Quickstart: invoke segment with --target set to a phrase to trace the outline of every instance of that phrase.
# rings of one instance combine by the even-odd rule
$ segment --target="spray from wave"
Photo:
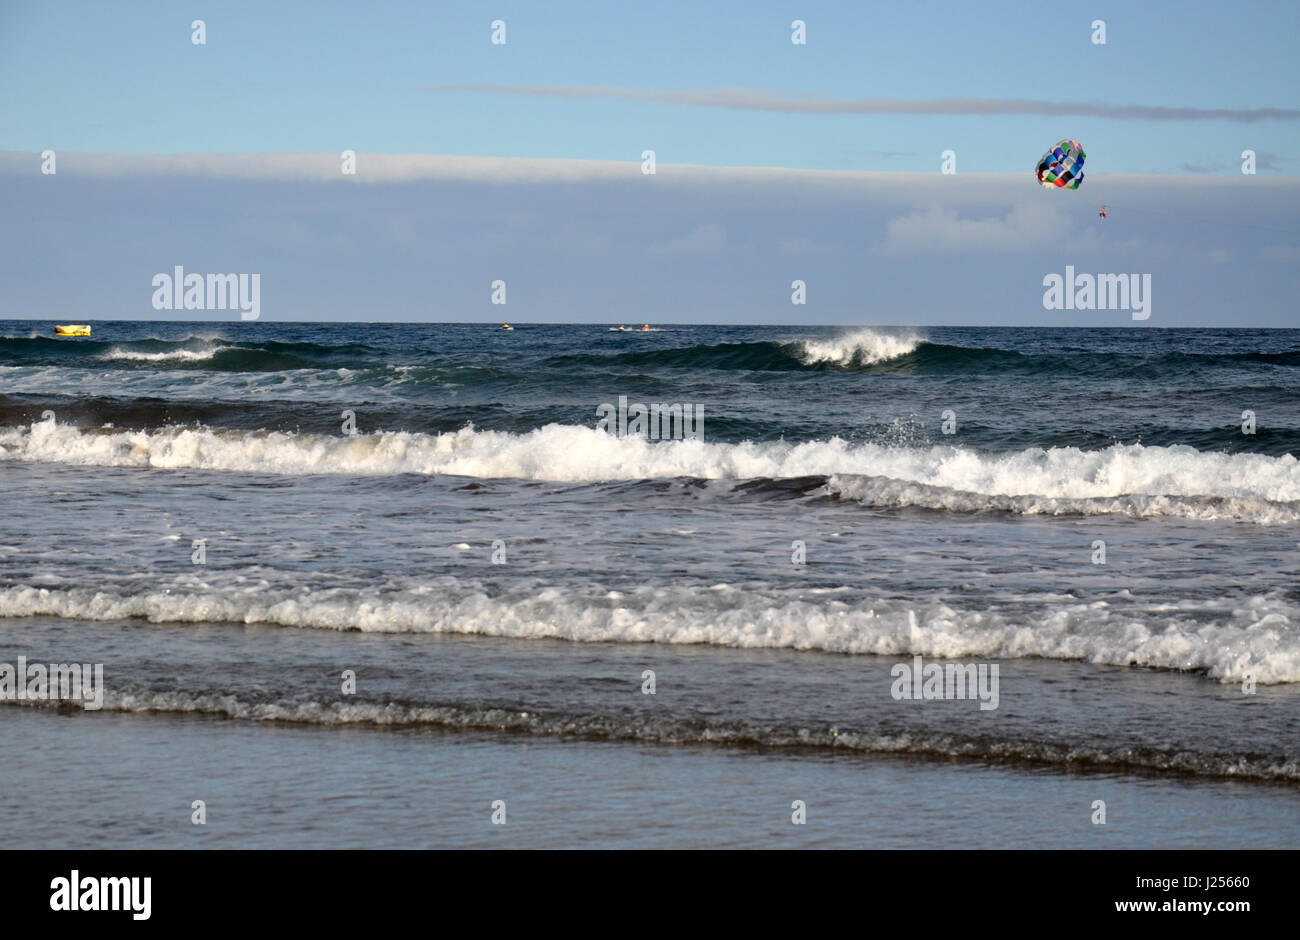
[[[151,352],[114,346],[98,356],[99,359],[113,361],[162,362],[171,361],[193,362],[211,359],[219,353],[232,350],[236,347],[222,345],[200,350],[182,348],[156,352]]]
[[[800,360],[807,365],[827,364],[846,368],[876,364],[906,355],[916,350],[923,340],[915,334],[893,334],[870,329],[861,329],[830,340],[796,340]]]

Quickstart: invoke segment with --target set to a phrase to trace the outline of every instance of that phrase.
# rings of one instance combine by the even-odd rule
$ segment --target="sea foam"
[[[857,600],[721,583],[685,594],[677,587],[648,587],[631,593],[529,584],[500,593],[468,579],[440,578],[435,584],[323,589],[229,586],[197,591],[181,583],[129,593],[97,587],[41,588],[21,584],[0,590],[0,617],[54,616],[85,620],[111,621],[137,618],[160,623],[241,623],[385,633],[445,633],[588,642],[647,642],[957,659],[1018,659],[1030,657],[1198,671],[1224,682],[1240,682],[1249,674],[1260,684],[1300,682],[1300,608],[1279,593],[1154,605],[1140,605],[1124,592],[1106,599],[1076,600],[1060,596],[1052,606],[1027,610],[1020,604],[963,609],[946,602],[875,598]]]
[[[1206,453],[1187,446],[1114,445],[1097,451],[1066,447],[989,454],[954,445],[915,447],[849,442],[840,438],[801,442],[645,441],[578,426],[552,424],[523,434],[465,428],[447,433],[378,432],[353,436],[181,427],[158,430],[80,429],[40,422],[30,427],[0,428],[0,459],[85,465],[294,474],[390,475],[407,473],[580,482],[682,477],[735,480],[827,476],[826,494],[883,507],[911,506],[952,511],[993,510],[1024,514],[1111,514],[1288,523],[1300,522],[1300,463],[1293,455]]]
[[[797,344],[801,350],[801,360],[808,365],[825,363],[839,366],[866,365],[885,361],[905,355],[915,350],[922,340],[919,336],[909,333],[893,334],[870,329],[861,329],[827,340],[800,340]]]

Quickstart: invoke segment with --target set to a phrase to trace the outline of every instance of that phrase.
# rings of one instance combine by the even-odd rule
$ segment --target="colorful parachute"
[[[1083,168],[1086,155],[1080,143],[1075,140],[1067,139],[1061,141],[1051,150],[1044,154],[1037,164],[1036,173],[1038,181],[1044,188],[1062,188],[1077,189],[1084,178]]]

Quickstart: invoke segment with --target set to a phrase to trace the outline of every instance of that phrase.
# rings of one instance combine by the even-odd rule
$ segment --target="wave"
[[[192,336],[177,340],[168,340],[151,337],[126,341],[70,340],[45,337],[0,337],[0,361],[12,366],[92,366],[99,362],[114,368],[130,367],[199,368],[210,371],[249,372],[270,372],[310,368],[336,368],[346,365],[375,364],[385,351],[362,343],[328,344],[277,341],[243,342],[214,337]]]
[[[915,730],[892,733],[875,729],[763,725],[741,722],[678,720],[659,716],[643,719],[586,712],[539,711],[465,703],[440,704],[325,700],[258,701],[234,693],[143,690],[128,692],[106,691],[102,709],[121,713],[202,715],[246,721],[286,723],[331,727],[411,728],[461,732],[483,732],[666,745],[705,745],[744,748],[783,748],[1034,765],[1072,770],[1169,772],[1260,781],[1291,782],[1300,780],[1300,760],[1290,756],[1240,755],[1124,745],[1111,746],[1050,740],[1002,739],[990,736]],[[18,707],[61,709],[63,702],[5,702]]]
[[[697,440],[651,442],[638,438],[619,438],[595,428],[552,424],[524,433],[478,430],[470,426],[448,433],[378,432],[354,436],[181,427],[152,430],[86,429],[40,422],[27,427],[0,428],[0,459],[82,465],[293,474],[395,475],[409,473],[572,482],[677,478],[745,480],[827,476],[826,494],[878,506],[908,506],[966,512],[988,510],[1027,514],[1111,514],[1288,523],[1300,522],[1300,463],[1293,455],[1200,452],[1191,447],[1118,444],[1096,451],[1061,446],[990,454],[959,446],[891,446],[843,441],[711,443]]]
[[[1300,365],[1300,350],[1273,352],[1205,353],[1174,352],[1154,354],[1130,351],[1036,350],[957,345],[934,342],[909,332],[861,329],[830,339],[805,339],[728,342],[661,349],[627,351],[612,354],[600,352],[555,356],[546,363],[554,367],[625,365],[647,367],[763,371],[857,371],[944,375],[1011,371],[1031,375],[1085,374],[1112,377],[1123,375],[1150,375],[1153,369],[1182,374],[1191,369],[1257,366],[1290,367]]]
[[[606,368],[616,366],[703,370],[876,372],[933,375],[1015,372],[1030,375],[1150,376],[1154,371],[1180,375],[1192,370],[1231,368],[1267,374],[1300,366],[1300,350],[1215,352],[1156,351],[1119,343],[1113,349],[1049,348],[1028,344],[1010,348],[939,343],[900,328],[857,328],[829,338],[796,337],[788,339],[714,343],[665,348],[623,348],[613,352],[599,343],[583,352],[554,355],[539,363],[543,372],[581,367]],[[117,341],[59,339],[46,336],[0,337],[0,364],[15,366],[47,365],[56,366],[82,365],[118,368],[199,369],[221,372],[276,372],[295,369],[357,368],[384,365],[386,357],[397,349],[409,353],[408,347],[385,347],[353,342],[336,344],[271,340],[238,341],[219,336],[193,336],[172,340],[151,338]]]
[[[1259,497],[1184,495],[1134,493],[1111,496],[1067,497],[1034,494],[1016,495],[982,492],[875,477],[836,475],[827,482],[826,491],[873,508],[918,508],[962,513],[1003,512],[1018,515],[1084,516],[1101,515],[1119,515],[1134,518],[1172,517],[1209,521],[1226,520],[1269,524],[1300,524],[1300,501],[1275,501]]]
[[[1241,361],[1256,362],[1275,365],[1300,366],[1300,349],[1272,353],[1256,352],[1229,354],[1222,357],[1217,356],[1201,357],[1212,359],[1222,358]]]
[[[611,354],[605,353],[570,354],[553,357],[546,363],[553,367],[625,365],[647,367],[765,371],[804,370],[860,370],[906,356],[929,344],[912,334],[899,334],[869,330],[859,330],[834,339],[822,340],[803,339],[784,341],[727,342],[661,349],[639,350]]]
[[[234,349],[230,346],[219,346],[206,350],[198,350],[183,348],[157,352],[152,352],[115,346],[97,357],[104,360],[118,360],[148,362],[161,362],[173,360],[184,361],[193,361],[210,360],[218,353]]]
[[[794,344],[800,349],[799,358],[805,365],[831,364],[842,368],[866,366],[898,358],[913,352],[922,344],[921,338],[913,334],[899,334],[883,333],[872,330],[858,330],[831,340],[801,340]]]
[[[1102,601],[1061,596],[1027,611],[1020,603],[961,610],[939,600],[925,604],[895,599],[839,600],[835,591],[821,590],[805,595],[722,583],[688,593],[674,587],[623,592],[529,584],[498,593],[474,582],[441,577],[433,584],[396,584],[382,588],[215,588],[197,592],[178,579],[172,586],[129,593],[101,587],[40,588],[22,584],[0,589],[0,617],[52,616],[97,621],[140,619],[158,623],[236,623],[380,633],[440,633],[591,642],[697,644],[738,648],[766,648],[839,653],[985,660],[1039,658],[1199,672],[1222,682],[1241,682],[1249,672],[1259,684],[1300,683],[1300,634],[1293,627],[1300,610],[1279,593],[1140,606],[1126,591]]]

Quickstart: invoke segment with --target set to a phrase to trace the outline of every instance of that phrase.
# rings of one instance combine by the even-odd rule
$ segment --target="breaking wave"
[[[594,642],[695,644],[890,656],[918,655],[948,659],[1018,659],[1030,657],[1199,672],[1223,682],[1239,682],[1249,673],[1262,684],[1300,682],[1300,635],[1294,628],[1300,609],[1279,594],[1143,605],[1124,592],[1103,601],[1060,596],[1051,606],[994,605],[962,610],[941,601],[921,603],[892,599],[841,600],[833,590],[801,594],[720,583],[687,593],[675,588],[648,588],[632,592],[527,585],[494,595],[475,582],[444,578],[433,584],[331,589],[216,587],[200,592],[180,581],[166,587],[127,593],[93,587],[48,588],[18,585],[0,589],[0,617],[52,616],[97,621],[140,619],[160,623],[238,623],[381,633],[441,633]]]
[[[637,438],[620,438],[593,428],[551,424],[526,433],[465,429],[444,433],[380,432],[354,436],[182,427],[148,430],[85,429],[42,422],[26,427],[0,429],[0,459],[82,465],[286,474],[394,475],[410,473],[573,482],[675,478],[747,480],[826,476],[826,494],[874,506],[923,508],[962,512],[997,511],[1024,514],[1117,514],[1135,517],[1168,516],[1275,524],[1300,522],[1300,462],[1292,455],[1206,453],[1190,447],[1118,444],[1094,451],[1062,446],[993,454],[957,446],[898,447],[833,439],[795,443],[780,441],[729,443],[689,440],[652,442]]]
[[[892,334],[869,330],[859,330],[834,339],[825,341],[801,340],[796,344],[800,349],[799,360],[808,365],[829,364],[841,367],[865,366],[897,358],[913,352],[921,345],[922,340],[914,334]]]

